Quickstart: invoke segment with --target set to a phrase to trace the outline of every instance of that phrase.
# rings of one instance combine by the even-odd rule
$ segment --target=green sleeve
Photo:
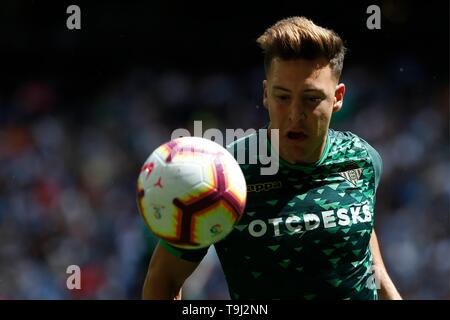
[[[208,248],[200,249],[183,249],[175,247],[166,242],[162,240],[159,240],[159,244],[163,247],[169,252],[178,258],[192,262],[199,262],[203,259],[206,254],[208,250]]]
[[[370,144],[363,140],[373,164],[375,175],[375,190],[377,190],[380,180],[383,169],[383,163],[380,155],[379,154]]]

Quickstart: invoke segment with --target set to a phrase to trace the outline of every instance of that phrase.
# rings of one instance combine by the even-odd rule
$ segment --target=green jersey
[[[248,191],[246,208],[243,216],[234,229],[226,238],[214,245],[222,266],[232,299],[378,299],[372,269],[372,257],[369,246],[374,220],[375,194],[381,172],[382,163],[379,154],[366,142],[350,132],[340,132],[329,129],[326,146],[319,162],[311,165],[292,165],[279,158],[279,171],[274,175],[260,175],[261,164],[240,164],[247,182]],[[174,254],[186,260],[200,261],[208,250],[181,250],[161,241],[162,245]],[[236,151],[244,149],[248,153],[252,134],[233,143],[227,148],[236,156]]]

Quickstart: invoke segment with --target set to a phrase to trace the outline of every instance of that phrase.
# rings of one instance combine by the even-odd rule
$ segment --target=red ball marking
[[[154,168],[154,166],[155,166],[153,162],[149,163],[145,163],[141,169],[141,172],[147,171],[146,178],[147,180],[148,178],[152,172]]]
[[[161,183],[161,176],[160,176],[157,181],[158,182],[154,183],[154,187],[158,187],[162,189],[163,187],[163,185]]]

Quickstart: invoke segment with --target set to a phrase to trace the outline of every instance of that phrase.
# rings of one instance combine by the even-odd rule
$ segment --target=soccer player
[[[248,186],[247,204],[244,215],[235,228],[226,238],[215,245],[227,281],[231,299],[401,299],[384,266],[374,229],[374,216],[375,196],[382,170],[382,161],[377,151],[361,138],[351,132],[339,132],[329,128],[332,113],[341,110],[346,86],[339,82],[345,51],[342,39],[334,32],[316,25],[305,17],[292,17],[280,21],[268,29],[257,40],[265,55],[266,78],[263,82],[263,103],[269,114],[268,130],[279,129],[279,171],[274,175],[260,175],[261,164],[241,164]],[[153,253],[143,289],[143,299],[180,299],[183,282],[197,267],[208,250],[180,250],[161,240]],[[244,151],[251,157],[249,146],[259,133],[255,133],[236,141],[227,148],[233,154]]]

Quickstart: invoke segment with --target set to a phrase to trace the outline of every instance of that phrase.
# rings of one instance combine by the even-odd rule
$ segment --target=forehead
[[[327,85],[335,85],[337,82],[333,74],[328,61],[324,58],[319,58],[311,60],[301,59],[283,60],[279,58],[273,58],[269,71],[267,75],[267,80],[273,83],[284,85],[296,84]]]

